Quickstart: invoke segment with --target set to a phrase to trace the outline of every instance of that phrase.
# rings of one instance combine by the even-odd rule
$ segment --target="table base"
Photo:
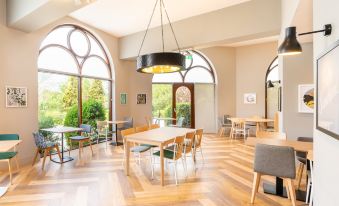
[[[72,157],[67,156],[63,156],[62,159],[64,161],[61,162],[59,157],[54,158],[53,157],[51,161],[56,162],[54,163],[59,163],[59,164],[67,162],[74,160]]]
[[[282,197],[287,198],[287,194],[286,189],[284,186],[282,194],[277,194],[276,189],[276,185],[268,183],[263,183],[263,185],[264,193],[278,196]],[[296,198],[297,200],[305,202],[306,198],[306,191],[296,190]]]

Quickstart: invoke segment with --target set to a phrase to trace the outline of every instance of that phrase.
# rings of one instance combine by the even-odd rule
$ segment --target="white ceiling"
[[[153,7],[155,3],[155,0],[97,0],[97,1],[70,14],[71,17],[88,24],[94,27],[112,34],[118,37],[124,36],[141,31],[145,30],[152,12]],[[249,1],[251,0],[163,0],[172,23],[173,22],[194,16],[195,16],[238,4]],[[160,25],[160,11],[158,6],[152,22],[151,27],[152,28]],[[165,23],[167,23],[166,19]]]

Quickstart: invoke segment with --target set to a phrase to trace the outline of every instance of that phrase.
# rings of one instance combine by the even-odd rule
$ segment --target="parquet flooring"
[[[78,151],[74,150],[71,154],[76,160],[61,165],[48,161],[46,162],[45,171],[41,171],[41,161],[34,166],[27,166],[15,173],[13,184],[7,193],[0,200],[0,206],[7,206],[11,205],[20,206],[60,206],[114,206],[132,205],[143,206],[232,206],[252,205],[249,203],[252,184],[252,165],[254,148],[244,145],[242,141],[231,141],[224,137],[220,138],[213,135],[204,135],[203,144],[203,150],[205,158],[205,163],[198,152],[197,157],[197,169],[195,174],[192,164],[192,159],[188,158],[188,176],[186,180],[181,162],[178,162],[178,169],[179,185],[175,186],[173,164],[167,164],[165,180],[166,187],[160,187],[159,174],[159,166],[155,166],[155,179],[151,180],[150,162],[147,151],[142,157],[141,165],[136,164],[132,157],[131,164],[131,176],[125,176],[123,168],[123,152],[122,147],[116,147],[109,145],[106,150],[104,143],[94,146],[94,153],[92,157],[89,148],[84,148],[84,154],[81,160],[78,159]],[[261,187],[254,205],[267,206],[278,206],[291,205],[289,199],[263,194]],[[3,174],[0,178],[1,184],[8,181],[8,177]],[[273,177],[264,177],[263,181],[274,181]],[[301,201],[298,205],[304,205]]]

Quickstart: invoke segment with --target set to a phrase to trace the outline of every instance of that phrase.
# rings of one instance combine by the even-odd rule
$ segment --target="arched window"
[[[281,101],[281,91],[279,74],[279,70],[278,57],[277,58],[276,56],[270,64],[267,70],[265,80],[265,116],[268,118],[272,118],[273,120],[275,112],[280,111]]]
[[[214,84],[215,82],[215,75],[212,67],[208,60],[200,53],[194,50],[188,50],[190,51],[185,51],[183,52],[186,57],[186,71],[180,72],[161,74],[154,74],[152,81],[154,83],[209,83]]]
[[[71,24],[59,25],[51,31],[42,42],[40,47],[38,60],[39,88],[39,128],[50,127],[58,125],[77,126],[82,123],[89,124],[95,127],[97,120],[112,120],[112,96],[113,72],[109,57],[103,46],[95,35],[86,29],[76,25]]]

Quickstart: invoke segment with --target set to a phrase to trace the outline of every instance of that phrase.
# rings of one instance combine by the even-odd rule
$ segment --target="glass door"
[[[182,123],[182,127],[190,128],[194,128],[195,126],[194,97],[194,84],[192,83],[174,83],[173,86],[173,92],[172,115],[176,120],[183,119]],[[180,122],[175,121],[174,120],[175,124]]]

